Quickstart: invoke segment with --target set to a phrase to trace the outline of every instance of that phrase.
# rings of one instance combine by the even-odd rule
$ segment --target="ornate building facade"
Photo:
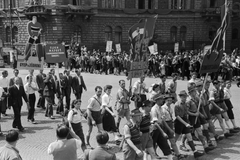
[[[220,8],[224,3],[225,0],[37,0],[0,0],[0,36],[5,47],[12,44],[21,50],[23,50],[28,37],[26,29],[26,25],[33,15],[37,16],[39,21],[43,26],[43,31],[41,37],[41,42],[46,43],[59,43],[63,42],[67,43],[76,42],[86,46],[91,49],[99,49],[104,50],[106,45],[106,41],[111,40],[115,44],[120,43],[124,51],[128,49],[128,31],[131,26],[136,23],[142,18],[158,15],[153,42],[157,43],[159,50],[174,50],[174,42],[179,42],[181,50],[187,50],[200,49],[203,44],[211,44],[217,30],[221,23],[221,12]],[[240,0],[227,0],[231,3],[232,11],[232,19],[226,35],[226,50],[232,50],[240,44],[239,29]]]

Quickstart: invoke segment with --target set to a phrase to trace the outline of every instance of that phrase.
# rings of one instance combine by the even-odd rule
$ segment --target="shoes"
[[[42,107],[43,110],[47,109],[45,108],[47,107]]]
[[[3,137],[4,135],[1,131],[0,133],[0,137]]]
[[[214,136],[216,141],[218,142],[224,139],[224,137],[222,136],[216,135]]]
[[[235,130],[240,131],[240,127],[234,127],[236,128],[232,128]]]
[[[51,119],[55,119],[56,118],[52,116],[48,117]]]
[[[57,110],[56,114],[60,114],[59,110],[58,112]]]
[[[204,151],[207,153],[210,151],[215,149],[215,147],[209,147],[211,146],[204,148]]]
[[[185,147],[187,146],[181,145],[180,146],[180,150],[188,152],[191,151],[187,148]]]
[[[231,133],[226,133],[224,134],[225,138],[231,137],[235,134]]]
[[[204,155],[204,153],[197,151],[195,152],[194,153],[194,158],[196,158],[200,157]]]
[[[233,133],[238,133],[239,131],[240,130],[230,129],[229,128],[229,132],[235,134]]]

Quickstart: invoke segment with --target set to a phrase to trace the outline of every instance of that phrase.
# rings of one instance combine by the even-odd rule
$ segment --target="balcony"
[[[37,16],[39,18],[47,19],[48,17],[48,15],[50,15],[52,8],[51,6],[36,5],[32,5],[34,6],[31,6],[25,9],[24,13],[28,19],[31,19],[32,16]]]
[[[207,8],[202,10],[202,16],[205,17],[221,17],[221,11],[219,7],[215,8]]]
[[[93,15],[96,15],[92,12],[92,8],[84,6],[80,6],[70,5],[69,3],[67,11],[66,9],[64,14],[67,16],[67,20],[73,21],[74,19],[78,17],[82,17],[84,21],[85,20],[89,21]]]

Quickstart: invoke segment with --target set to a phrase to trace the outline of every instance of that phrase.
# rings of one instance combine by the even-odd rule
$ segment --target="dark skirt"
[[[104,130],[108,132],[112,131],[113,132],[117,132],[117,128],[116,126],[114,117],[106,110],[105,111],[102,118],[103,128]],[[112,112],[112,108],[108,108],[111,110]]]

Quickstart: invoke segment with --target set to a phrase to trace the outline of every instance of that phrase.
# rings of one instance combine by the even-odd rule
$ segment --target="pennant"
[[[18,18],[18,19],[21,23],[22,21],[20,17],[19,12],[16,10],[14,10],[14,14],[16,14]]]

